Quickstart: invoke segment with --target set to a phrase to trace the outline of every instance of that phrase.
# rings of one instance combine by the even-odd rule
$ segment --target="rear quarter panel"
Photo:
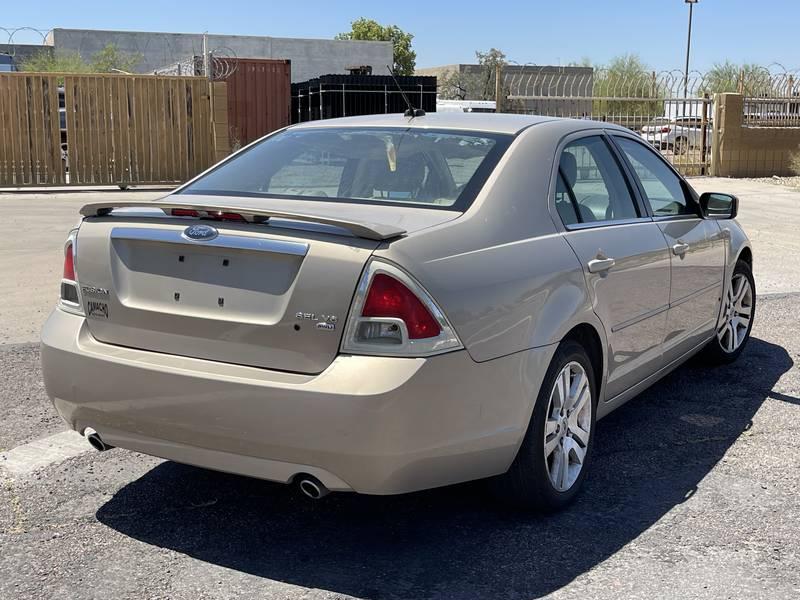
[[[592,310],[581,265],[561,233],[557,231],[548,208],[550,183],[556,144],[562,136],[574,130],[574,124],[554,121],[533,126],[519,134],[470,208],[463,216],[449,223],[422,231],[378,249],[375,254],[397,263],[411,272],[425,287],[444,310],[473,359],[482,362],[513,353],[558,342],[576,324],[589,322],[603,338],[602,326]]]

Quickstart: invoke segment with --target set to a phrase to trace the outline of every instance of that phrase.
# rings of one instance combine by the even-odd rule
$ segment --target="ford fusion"
[[[42,331],[42,361],[46,389],[60,415],[98,450],[119,447],[207,468],[298,485],[307,496],[318,498],[333,490],[393,495],[487,477],[498,496],[530,508],[553,511],[567,504],[579,490],[591,461],[596,421],[698,353],[707,364],[733,361],[745,348],[754,318],[755,294],[750,243],[735,221],[738,199],[727,194],[697,194],[654,149],[633,132],[605,123],[524,116],[445,113],[422,116],[383,115],[313,122],[287,128],[251,145],[156,201],[102,202],[83,206],[81,223],[67,236],[59,303]]]

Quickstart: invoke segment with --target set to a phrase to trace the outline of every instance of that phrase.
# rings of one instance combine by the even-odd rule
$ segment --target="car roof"
[[[291,127],[294,128],[379,127],[407,127],[425,129],[448,129],[503,134],[516,134],[531,126],[546,122],[559,121],[566,125],[574,123],[574,131],[593,128],[598,125],[611,128],[620,129],[607,123],[600,123],[584,119],[574,119],[529,115],[487,113],[431,112],[421,117],[409,118],[400,113],[348,117],[304,122]]]

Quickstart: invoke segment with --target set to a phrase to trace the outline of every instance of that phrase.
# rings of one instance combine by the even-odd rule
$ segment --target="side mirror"
[[[700,195],[699,202],[703,218],[715,220],[728,219],[735,219],[738,213],[738,198],[730,194],[706,192]]]

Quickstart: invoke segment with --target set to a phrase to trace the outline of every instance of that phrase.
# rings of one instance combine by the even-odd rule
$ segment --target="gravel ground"
[[[789,187],[767,184],[750,179],[738,179],[705,177],[691,179],[690,183],[699,192],[723,192],[738,195],[740,202],[737,220],[746,232],[753,246],[754,260],[754,273],[759,293],[780,293],[800,291],[800,240],[797,229],[800,222],[800,192]]]
[[[4,235],[0,236],[0,279],[4,282],[2,307],[0,311],[0,345],[36,342],[46,318],[57,300],[63,264],[63,248],[68,232],[78,221],[80,208],[86,203],[111,199],[122,200],[146,200],[165,195],[163,190],[140,190],[125,192],[108,190],[98,191],[74,189],[69,191],[32,191],[12,193],[0,191],[0,206],[3,212]]]
[[[784,186],[791,188],[800,189],[800,176],[773,176],[768,178],[753,178],[748,180],[758,183],[766,183]]]
[[[369,497],[339,494],[313,504],[283,486],[184,466],[119,450],[81,455],[22,478],[0,480],[0,598],[342,598],[632,598],[745,598],[794,599],[800,597],[800,550],[798,546],[800,468],[800,293],[760,298],[753,338],[737,364],[712,370],[686,365],[599,424],[595,460],[584,492],[572,508],[554,516],[536,516],[505,511],[491,502],[480,483],[396,497]],[[36,347],[22,346],[0,350],[0,367],[5,375],[0,401],[16,409],[0,425],[0,440],[7,444],[50,432],[47,402],[38,383]]]
[[[4,376],[0,381],[0,399],[2,399],[2,422],[0,426],[0,452],[7,450],[28,442],[67,429],[64,422],[44,399],[44,386],[38,358],[38,347],[30,344],[0,346],[0,367]]]

